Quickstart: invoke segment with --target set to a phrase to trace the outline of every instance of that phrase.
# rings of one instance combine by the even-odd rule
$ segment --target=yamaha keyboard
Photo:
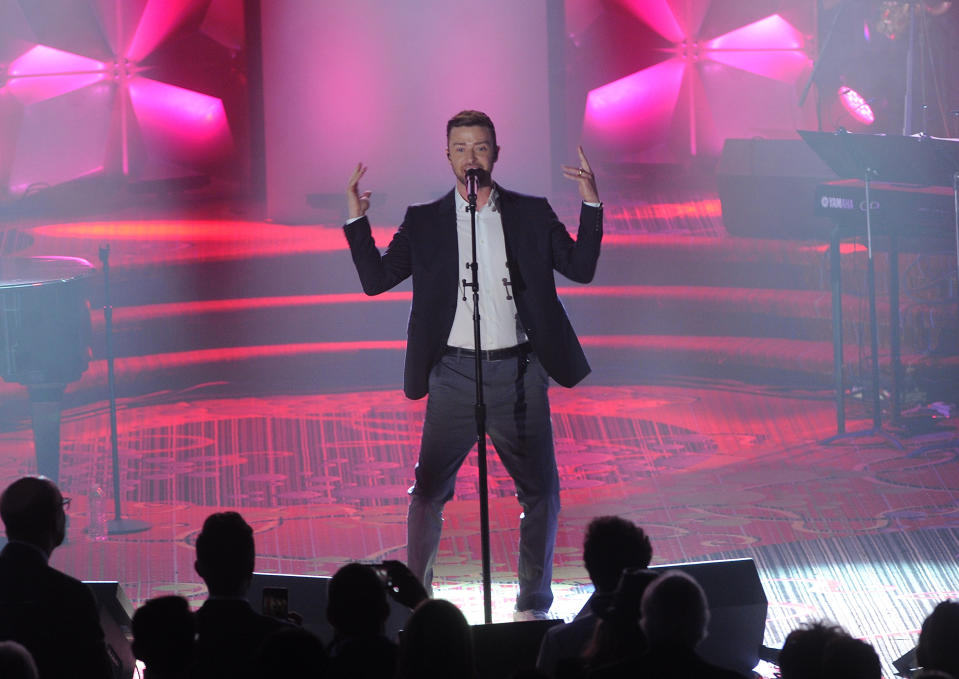
[[[845,424],[840,241],[849,230],[868,234],[867,288],[869,293],[873,427],[868,433],[881,432],[882,416],[874,262],[871,236],[875,231],[888,233],[888,254],[890,313],[890,359],[892,370],[892,418],[900,416],[900,385],[902,374],[899,328],[901,320],[899,305],[899,236],[914,235],[927,237],[954,233],[959,251],[959,141],[925,136],[865,135],[843,132],[831,133],[799,130],[799,134],[841,180],[819,184],[815,194],[815,214],[827,217],[836,225],[830,239],[829,258],[833,321],[834,374],[838,434],[845,435]],[[866,201],[866,179],[869,187],[869,197]]]
[[[919,186],[872,181],[870,185],[871,221],[873,227],[885,230],[894,229],[901,235],[908,235],[918,231],[925,235],[931,235],[937,231],[948,237],[955,223],[954,193],[952,189],[944,186]],[[826,217],[839,226],[865,228],[866,220],[865,188],[863,179],[843,179],[817,185],[815,196],[815,214]]]

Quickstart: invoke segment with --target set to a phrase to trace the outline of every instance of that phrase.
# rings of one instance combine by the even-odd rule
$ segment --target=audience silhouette
[[[0,640],[13,640],[24,646],[33,657],[41,679],[79,678],[102,679],[112,676],[113,667],[108,655],[94,597],[90,589],[80,581],[49,566],[48,561],[55,548],[63,543],[66,533],[66,508],[69,504],[52,481],[42,477],[23,477],[12,483],[0,497],[0,513],[9,542],[0,553]]]
[[[947,600],[939,603],[923,622],[916,651],[918,665],[924,669],[941,671],[949,674],[955,679],[959,679],[959,628],[959,602]]]
[[[586,669],[592,669],[632,659],[637,659],[646,651],[647,645],[645,636],[640,626],[640,603],[646,588],[659,576],[657,572],[643,568],[627,568],[621,574],[619,583],[607,605],[603,605],[604,599],[593,600],[598,619],[592,637],[582,651],[582,666]],[[561,673],[557,673],[557,679],[561,678]]]
[[[789,633],[779,654],[778,661],[781,679],[820,679],[822,671],[822,663],[826,648],[832,641],[849,635],[842,628],[822,621],[816,621],[804,624]]]
[[[395,673],[398,646],[385,636],[385,624],[390,612],[386,584],[372,567],[358,563],[350,563],[338,570],[330,580],[328,592],[327,618],[334,630],[334,637],[329,649],[330,659],[329,676],[337,678],[375,679],[381,677],[390,677]]]
[[[195,569],[206,584],[210,596],[197,611],[197,642],[193,676],[202,679],[221,677],[230,679],[254,675],[253,661],[261,645],[270,634],[290,624],[276,618],[265,616],[255,611],[246,599],[252,580],[255,558],[255,545],[253,531],[240,514],[233,511],[211,514],[205,521],[201,533],[197,536]]]
[[[246,598],[252,581],[255,558],[254,531],[238,512],[228,511],[208,515],[197,538],[195,567],[210,595],[194,615],[183,596],[166,596],[148,600],[133,614],[133,653],[146,665],[142,679],[177,679],[302,677],[306,679],[477,679],[471,629],[462,612],[449,601],[429,599],[421,583],[403,563],[391,560],[374,566],[349,562],[330,579],[326,614],[335,634],[328,648],[310,631],[255,611]],[[573,621],[548,631],[540,648],[537,667],[512,676],[560,679],[659,679],[743,679],[739,673],[706,662],[695,650],[706,634],[710,614],[704,590],[692,577],[676,569],[660,574],[648,569],[653,550],[643,529],[617,516],[600,516],[590,522],[584,538],[583,559],[596,591]],[[40,477],[24,477],[11,484],[0,497],[0,512],[9,541],[0,554],[0,677],[15,679],[107,679],[114,676],[92,592],[83,583],[50,567],[46,562],[65,537],[67,500],[50,480]],[[788,635],[778,658],[780,679],[881,679],[881,665],[875,649],[839,627],[821,621],[802,624]],[[920,668],[913,679],[959,679],[959,602],[943,601],[924,621],[916,653]],[[385,635],[390,597],[413,609],[397,645]]]
[[[705,636],[709,618],[709,609],[703,588],[691,577],[679,570],[671,570],[662,574],[646,587],[641,600],[640,625],[647,642],[647,650],[638,657],[630,658],[591,671],[588,676],[595,678],[631,677],[635,679],[652,679],[662,677],[678,679],[743,679],[738,673],[708,663],[696,653],[696,647]]]
[[[923,668],[911,675],[911,679],[954,679],[953,675],[940,670],[928,669]]]
[[[599,617],[596,613],[608,609],[624,569],[645,569],[652,559],[652,548],[649,538],[642,529],[631,522],[616,516],[601,516],[593,519],[587,527],[583,547],[583,561],[595,591],[590,599],[574,620],[567,624],[554,627],[547,631],[542,641],[536,665],[537,669],[550,676],[556,676],[559,664],[579,666],[583,652],[593,636]],[[632,615],[628,624],[638,633],[637,620],[639,615]],[[631,635],[630,642],[635,642],[635,635]],[[637,613],[639,599],[637,595]]]
[[[14,641],[0,642],[0,676],[4,679],[38,679],[38,671],[32,656],[28,650],[20,644]]]
[[[269,635],[259,647],[254,663],[254,675],[259,679],[293,678],[298,679],[323,679],[329,676],[327,671],[328,663],[327,651],[320,639],[310,631],[300,627],[289,626],[278,630]],[[380,676],[387,677],[393,676],[388,674]]]
[[[132,649],[136,658],[145,664],[143,679],[184,679],[189,676],[194,657],[196,628],[194,616],[186,599],[180,596],[170,595],[147,600],[134,614],[131,625],[133,637]]]
[[[473,654],[471,629],[464,615],[454,604],[442,599],[430,599],[423,602],[413,611],[400,638],[397,679],[474,679],[476,675]]]
[[[847,635],[841,635],[827,643],[823,653],[821,675],[823,679],[881,679],[881,665],[878,655],[873,647],[868,643]]]

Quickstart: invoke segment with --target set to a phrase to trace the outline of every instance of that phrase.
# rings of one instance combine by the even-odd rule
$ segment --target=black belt
[[[532,352],[530,342],[526,342],[515,346],[506,348],[489,350],[481,350],[480,354],[482,359],[486,361],[496,361],[509,359],[524,356]],[[445,352],[446,355],[451,355],[460,358],[475,358],[476,354],[475,350],[466,348],[447,346]]]

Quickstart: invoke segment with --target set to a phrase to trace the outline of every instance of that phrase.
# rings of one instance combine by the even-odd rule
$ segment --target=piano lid
[[[88,260],[78,257],[56,256],[33,256],[31,257],[0,257],[0,289],[16,288],[64,283],[92,276],[97,270]]]
[[[959,143],[949,139],[911,136],[871,134],[857,134],[846,132],[821,132],[798,130],[799,134],[824,162],[841,178],[863,179],[867,169],[872,169],[875,181],[909,184],[920,186],[952,186],[954,174],[959,171]]]

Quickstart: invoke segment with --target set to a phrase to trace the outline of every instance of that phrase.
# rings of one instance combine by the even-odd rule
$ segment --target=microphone
[[[477,198],[477,190],[479,178],[482,172],[482,169],[473,168],[466,170],[467,192],[467,197],[470,205],[475,207]]]

